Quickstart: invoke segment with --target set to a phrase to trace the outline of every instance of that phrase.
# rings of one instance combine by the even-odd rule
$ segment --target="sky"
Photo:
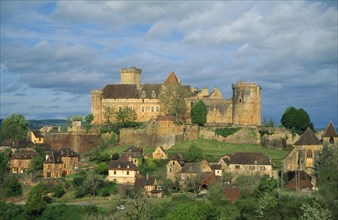
[[[288,106],[306,109],[315,127],[325,127],[331,119],[337,128],[338,108],[337,37],[337,1],[146,1],[1,1],[1,107],[0,118],[8,117],[12,113],[23,114],[26,119],[64,119],[75,114],[84,116],[91,112],[91,102],[90,91],[94,89],[102,89],[106,84],[120,84],[120,68],[135,66],[142,69],[142,83],[162,83],[173,70],[183,83],[200,89],[208,87],[211,92],[216,86],[223,94],[224,98],[232,98],[232,84],[242,80],[246,82],[252,81],[262,87],[262,116],[279,124],[281,116]]]

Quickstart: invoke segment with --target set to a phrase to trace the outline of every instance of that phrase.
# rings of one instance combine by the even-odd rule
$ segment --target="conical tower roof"
[[[308,127],[304,133],[301,136],[294,144],[295,145],[320,145],[322,144],[311,129]]]
[[[172,71],[166,80],[165,80],[164,84],[180,84],[178,79],[175,73],[173,72]]]
[[[327,127],[322,136],[323,137],[338,137],[338,133],[337,133],[333,124],[332,121],[330,121]]]

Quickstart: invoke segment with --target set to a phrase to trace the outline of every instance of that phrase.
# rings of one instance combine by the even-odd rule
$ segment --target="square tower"
[[[121,80],[121,84],[134,84],[139,85],[141,81],[141,75],[142,69],[139,69],[135,67],[132,67],[128,68],[121,68],[120,71]]]

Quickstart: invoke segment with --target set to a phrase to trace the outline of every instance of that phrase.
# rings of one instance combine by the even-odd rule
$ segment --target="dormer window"
[[[118,168],[121,168],[121,166],[122,165],[118,164]]]
[[[153,98],[156,98],[156,94],[154,90],[153,90],[151,94],[152,99]]]
[[[144,98],[146,97],[146,93],[144,89],[142,92],[142,96],[141,94],[142,98]]]

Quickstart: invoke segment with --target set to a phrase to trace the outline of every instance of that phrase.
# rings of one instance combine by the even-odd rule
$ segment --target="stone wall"
[[[45,135],[45,142],[51,145],[51,149],[54,150],[58,150],[63,147],[69,147],[75,151],[75,152],[80,153],[88,152],[91,148],[98,146],[101,144],[101,139],[100,134],[82,133],[49,133]]]

